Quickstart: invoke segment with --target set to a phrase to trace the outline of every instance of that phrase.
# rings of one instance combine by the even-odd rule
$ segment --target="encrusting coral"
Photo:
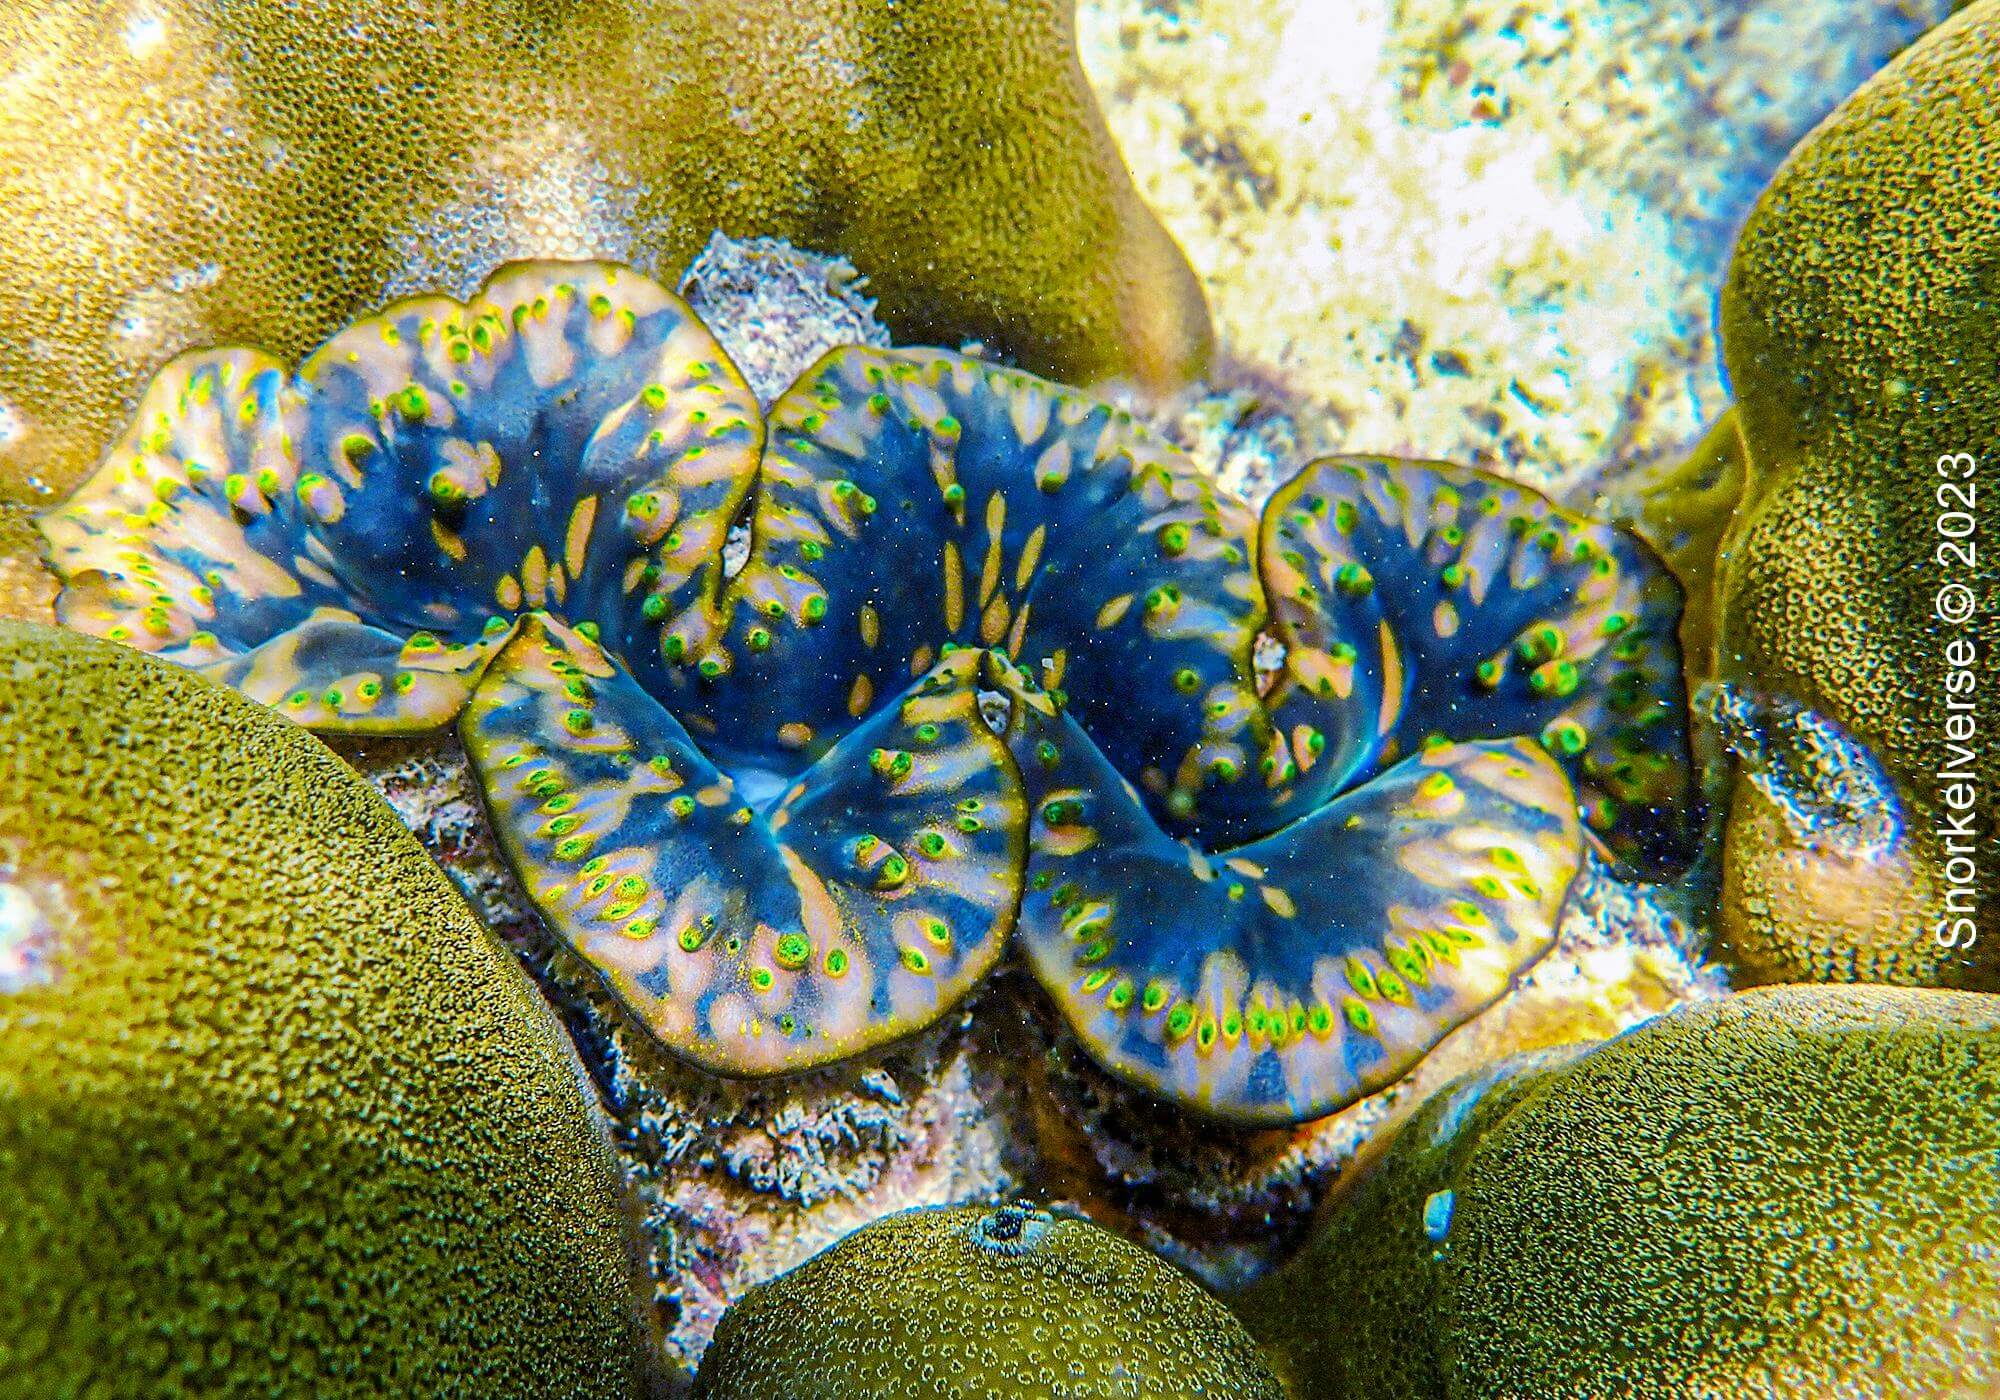
[[[0,1388],[16,1396],[420,1395],[633,1397],[650,1370],[618,1171],[569,1042],[529,982],[381,800],[315,738],[221,687],[126,648],[52,628],[0,623],[0,1101]]]
[[[1665,1015],[1597,1048],[1567,1047],[1500,1062],[1437,1093],[1401,1131],[1371,1173],[1336,1201],[1321,1233],[1299,1257],[1238,1300],[1238,1308],[1300,1400],[1412,1400],[1615,1395],[1636,1400],[1991,1396],[2000,1392],[2000,1218],[1993,1209],[2000,1186],[2000,996],[1867,985],[1763,988]]]
[[[1249,1336],[1228,1310],[1159,1258],[1085,1221],[1014,1202],[991,1208],[908,1211],[879,1221],[748,1294],[725,1315],[697,1379],[695,1394],[703,1400],[841,1400],[861,1394],[885,1400],[965,1400],[1002,1395],[1090,1398],[1138,1395],[1235,1400],[1279,1400],[1284,1393]]]
[[[44,520],[67,621],[200,669],[327,732],[401,734],[457,721],[508,857],[542,916],[669,1050],[722,1074],[771,1074],[839,1060],[929,1025],[987,971],[1017,924],[1029,961],[1095,1055],[1127,1079],[1225,1119],[1279,1123],[1320,1115],[1394,1079],[1547,947],[1588,827],[1642,866],[1678,860],[1689,807],[1673,584],[1636,541],[1475,471],[1357,457],[1310,464],[1257,517],[1116,411],[1026,375],[939,351],[836,350],[762,413],[735,367],[682,304],[642,276],[602,263],[542,263],[503,269],[473,302],[407,301],[334,337],[288,381],[276,360],[246,349],[183,356],[154,382],[130,431],[73,501]]]
[[[870,279],[885,318],[904,338],[986,341],[1036,369],[1084,381],[1123,376],[1165,386],[1198,371],[1210,346],[1206,306],[1187,262],[1139,199],[1076,60],[1070,0],[889,1],[483,0],[454,7],[448,23],[424,0],[319,0],[249,8],[200,0],[96,1],[58,6],[0,4],[0,263],[0,547],[25,534],[22,508],[42,510],[81,479],[152,373],[179,350],[210,344],[258,343],[291,360],[397,295],[443,287],[465,296],[500,263],[526,257],[606,257],[668,276],[696,255],[713,230],[842,252]]]
[[[2000,883],[1990,865],[1992,814],[2000,777],[2000,688],[1993,669],[1996,587],[1990,514],[2000,429],[1995,267],[2000,267],[2000,107],[1991,98],[2000,59],[2000,2],[1983,0],[1933,30],[1847,99],[1797,150],[1760,200],[1740,237],[1720,304],[1720,324],[1747,464],[1747,486],[1721,546],[1716,595],[1723,737],[1735,760],[1724,855],[1719,951],[1744,980],[1853,980],[2000,987]]]

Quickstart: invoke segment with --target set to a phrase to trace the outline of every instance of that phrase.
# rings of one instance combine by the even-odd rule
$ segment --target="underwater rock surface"
[[[0,1202],[0,1387],[21,1395],[407,1394],[633,1396],[649,1369],[616,1167],[571,1047],[532,987],[382,802],[316,739],[216,685],[127,649],[64,631],[0,623]]]
[[[1722,340],[1736,389],[1749,484],[1722,543],[1716,579],[1721,677],[1718,723],[1735,764],[1725,854],[1721,949],[1746,980],[1821,979],[2000,987],[2000,872],[1994,869],[1993,822],[2000,805],[1999,571],[1993,559],[1994,485],[2000,466],[2000,113],[1992,94],[2000,59],[2000,4],[1985,0],[1932,32],[1846,101],[1796,152],[1759,203],[1740,239],[1721,303]]]
[[[990,1396],[1105,1398],[1134,1395],[1223,1400],[1282,1400],[1284,1393],[1249,1337],[1224,1307],[1156,1257],[1092,1225],[1022,1204],[908,1212],[879,1221],[747,1296],[725,1316],[695,1386],[700,1400],[849,1400],[858,1394],[887,1400],[967,1400]]]
[[[1779,1394],[1836,1397],[1987,1395],[2000,1386],[2000,1158],[2000,998],[1974,993],[1878,987],[1766,988],[1662,1016],[1604,1046],[1539,1052],[1470,1076],[1429,1100],[1370,1175],[1336,1201],[1323,1232],[1297,1260],[1248,1293],[1238,1308],[1301,1400],[1609,1394],[1652,1400],[1696,1394],[1730,1400]]]
[[[1288,460],[1330,451],[1371,451],[1465,461],[1571,496],[1600,476],[1683,455],[1728,403],[1713,332],[1713,304],[1740,221],[1789,150],[1840,98],[1953,8],[1951,0],[1610,0],[1524,6],[1513,0],[1083,0],[1078,13],[1081,57],[1141,191],[1199,272],[1217,327],[1216,379],[1266,406],[1285,405],[1301,438]]]
[[[1032,967],[1099,1059],[1129,1080],[1226,1119],[1283,1123],[1320,1115],[1391,1081],[1544,950],[1579,859],[1579,821],[1648,870],[1685,860],[1692,807],[1674,625],[1679,593],[1643,545],[1496,478],[1440,465],[1346,458],[1307,465],[1256,517],[1118,414],[1059,387],[942,352],[844,349],[825,358],[764,416],[734,366],[682,302],[627,269],[551,262],[504,269],[472,303],[415,299],[337,335],[288,380],[272,357],[247,349],[186,355],[155,381],[133,426],[74,501],[44,520],[67,623],[167,655],[331,733],[414,734],[457,720],[504,851],[541,915],[665,1049],[711,1072],[759,1076],[842,1061],[934,1023],[991,969],[1014,925]],[[751,530],[740,566],[726,543],[739,519]]]

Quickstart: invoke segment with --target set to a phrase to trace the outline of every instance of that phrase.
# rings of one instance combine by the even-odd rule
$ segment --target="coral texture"
[[[1373,1173],[1338,1201],[1322,1233],[1301,1257],[1250,1292],[1239,1308],[1301,1400],[1414,1400],[1535,1396],[1714,1397],[1979,1397],[2000,1390],[2000,1223],[1993,1206],[2000,1189],[2000,996],[1874,986],[1761,989],[1665,1015],[1588,1053],[1573,1047],[1506,1062],[1440,1091],[1403,1130]]]
[[[1735,777],[1727,835],[1721,949],[1748,979],[1829,978],[2000,987],[2000,880],[1991,866],[1992,816],[2000,782],[2000,689],[1993,667],[2000,586],[1992,555],[1992,513],[2000,434],[2000,109],[1991,98],[2000,58],[2000,4],[1986,0],[1938,27],[1847,100],[1797,151],[1760,201],[1740,239],[1721,302],[1721,326],[1747,461],[1747,488],[1721,547],[1717,629]]]
[[[905,1212],[876,1223],[745,1297],[724,1318],[696,1383],[701,1400],[842,1400],[863,1394],[883,1400],[966,1400],[997,1395],[1062,1396],[1085,1400],[1133,1395],[1222,1400],[1281,1400],[1283,1392],[1250,1338],[1226,1309],[1163,1261],[1092,1225],[1021,1204],[1000,1207]]]
[[[481,927],[387,806],[314,738],[218,686],[125,648],[54,629],[0,624],[0,1256],[0,1389],[14,1395],[526,1395],[626,1398],[640,1393],[648,1345],[638,1317],[618,1175],[567,1040],[513,960]]]
[[[234,342],[264,344],[290,360],[391,298],[442,286],[465,296],[502,262],[529,257],[613,257],[666,277],[695,257],[715,230],[842,253],[871,279],[885,319],[904,338],[978,338],[1047,373],[1174,382],[1202,364],[1210,341],[1203,297],[1186,262],[1139,200],[1076,60],[1069,0],[759,3],[755,0],[477,0],[442,13],[426,0],[317,0],[274,6],[171,0],[43,6],[9,0],[0,19],[0,219],[12,232],[0,247],[0,528],[75,485],[155,369],[184,348]]]
[[[184,356],[154,383],[131,430],[73,502],[45,520],[68,622],[197,667],[328,732],[399,734],[458,721],[509,859],[541,914],[668,1049],[723,1074],[784,1072],[844,1058],[932,1023],[991,967],[1016,922],[1031,964],[1097,1056],[1126,1078],[1227,1118],[1279,1122],[1318,1115],[1391,1081],[1547,947],[1588,826],[1643,866],[1678,860],[1690,809],[1672,583],[1638,542],[1478,472],[1365,458],[1310,464],[1257,517],[1124,417],[1059,387],[943,352],[846,348],[821,360],[762,417],[744,380],[685,305],[629,270],[588,262],[505,269],[472,303],[416,299],[341,333],[288,380],[270,357],[242,349]]]

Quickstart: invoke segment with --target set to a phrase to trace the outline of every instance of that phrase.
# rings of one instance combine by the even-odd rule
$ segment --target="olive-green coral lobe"
[[[1948,829],[2000,790],[2000,689],[1991,679],[2000,574],[1992,564],[1990,503],[2000,464],[2000,106],[1992,98],[2000,60],[2000,2],[1984,0],[1934,30],[1847,100],[1791,157],[1756,207],[1737,245],[1719,315],[1748,465],[1747,489],[1722,545],[1718,584],[1720,676],[1761,702],[1805,708],[1873,752],[1892,779],[1906,834],[1878,858],[1807,812],[1847,775],[1828,773],[1796,793],[1747,790],[1761,771],[1749,755],[1727,841],[1723,950],[1750,980],[1823,977],[2000,988],[2000,941],[1969,936],[2000,918],[2000,877],[1965,857],[1974,842]],[[1968,775],[1957,789],[1941,770]]]
[[[1403,1130],[1373,1173],[1338,1201],[1325,1228],[1300,1258],[1245,1296],[1239,1308],[1301,1398],[1501,1400],[1505,1397],[1843,1397],[1988,1395],[2000,1384],[1993,1346],[2000,1329],[2000,1176],[2000,998],[1969,992],[1846,986],[1767,988],[1663,1016],[1593,1051],[1526,1057],[1442,1090]]]
[[[615,1172],[565,1040],[529,984],[378,797],[307,733],[187,672],[88,637],[8,623],[0,631],[0,966],[0,1065],[0,1392],[21,1395],[637,1395],[645,1369]]]
[[[879,1221],[747,1295],[723,1318],[696,1382],[697,1400],[1038,1400],[1136,1396],[1201,1400],[1282,1400],[1283,1393],[1252,1342],[1228,1311],[1162,1260],[1084,1221],[1010,1203],[996,1208],[916,1209]]]
[[[781,4],[752,0],[480,0],[441,12],[413,0],[238,6],[203,0],[154,0],[142,10],[101,0],[64,6],[0,4],[0,220],[13,234],[0,249],[0,517],[72,486],[153,370],[183,348],[242,342],[267,345],[292,360],[355,317],[419,288],[468,290],[497,265],[521,257],[612,257],[670,278],[719,230],[734,237],[771,236],[849,259],[870,281],[884,318],[905,340],[978,338],[1039,370],[1087,380],[1124,376],[1170,385],[1200,370],[1210,344],[1207,310],[1191,269],[1134,189],[1075,58],[1071,0],[826,0]]]

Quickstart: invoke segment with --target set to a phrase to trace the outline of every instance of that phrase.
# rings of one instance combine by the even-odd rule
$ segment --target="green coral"
[[[848,258],[870,281],[884,320],[905,341],[984,339],[1032,368],[1078,381],[1127,375],[1165,385],[1195,372],[1209,352],[1208,315],[1192,270],[1136,193],[1075,58],[1071,0],[750,3],[746,0],[491,0],[455,7],[447,24],[424,2],[225,7],[208,0],[155,0],[142,12],[103,1],[57,7],[0,5],[0,219],[12,232],[0,251],[0,501],[37,507],[78,481],[151,372],[180,348],[248,341],[295,358],[359,315],[420,287],[469,289],[498,264],[522,256],[610,256],[671,276],[719,229],[735,237],[767,235]]]
[[[0,1099],[0,1390],[20,1395],[634,1395],[645,1365],[614,1169],[562,1033],[525,979],[379,799],[315,739],[218,686],[122,647],[46,628],[0,625]]]
[[[1228,1311],[1164,1261],[1082,1220],[1010,1205],[909,1211],[878,1222],[747,1295],[723,1318],[696,1382],[699,1400],[867,1400],[1145,1396],[1280,1400],[1283,1393],[1252,1342]]]
[[[1881,849],[1815,816],[1857,770],[1798,762],[1799,785],[1776,779],[1754,744],[1744,748],[1727,840],[1723,948],[1747,978],[1819,976],[1987,987],[2000,986],[2000,940],[1968,937],[2000,918],[2000,883],[1970,860],[1978,838],[1950,830],[2000,790],[2000,687],[1991,682],[1997,590],[1990,548],[2000,426],[2000,109],[1991,91],[2000,63],[2000,2],[1983,0],[1941,25],[1853,95],[1797,150],[1756,207],[1739,241],[1721,304],[1721,331],[1748,460],[1748,487],[1722,547],[1718,588],[1721,677],[1788,728],[1803,710],[1814,753],[1837,751],[1842,733],[1866,748],[1887,774],[1906,830]],[[1969,621],[1942,620],[1937,599],[1946,587],[1979,609]],[[1975,780],[1958,787],[1937,777],[1940,768],[1964,770]],[[1953,539],[1982,514],[1987,538]],[[1984,667],[1986,684],[1962,689]]]
[[[1767,1396],[1991,1394],[2000,1383],[2000,1213],[2000,998],[1974,993],[1879,987],[1798,987],[1760,990],[1666,1015],[1598,1049],[1527,1056],[1461,1081],[1429,1100],[1300,1258],[1249,1293],[1240,1309],[1300,1396],[1356,1400],[1604,1396],[1738,1400]]]

